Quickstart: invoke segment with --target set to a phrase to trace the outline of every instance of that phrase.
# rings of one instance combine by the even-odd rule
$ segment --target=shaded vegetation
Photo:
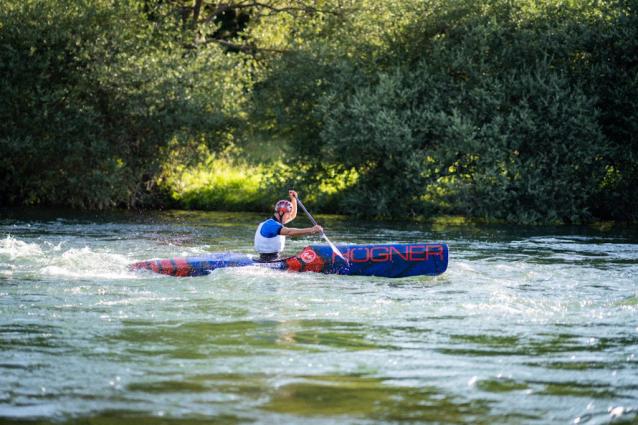
[[[636,128],[638,117],[635,103],[630,106],[629,97],[635,98],[638,79],[636,63],[638,21],[635,2],[499,2],[457,2],[428,2],[414,8],[413,19],[384,41],[390,47],[378,56],[365,54],[366,45],[351,50],[365,53],[334,71],[338,61],[327,60],[330,54],[316,47],[313,69],[324,67],[330,79],[314,78],[313,73],[303,74],[324,86],[314,98],[301,89],[302,96],[287,103],[317,99],[304,116],[318,116],[313,125],[299,125],[298,107],[282,118],[272,114],[278,125],[287,132],[296,131],[293,142],[304,161],[314,160],[318,167],[329,164],[341,171],[356,169],[361,176],[342,205],[344,210],[360,215],[404,217],[449,213],[522,222],[578,222],[599,218],[633,220],[637,218]],[[298,52],[296,67],[290,56],[275,63],[267,81],[289,81],[288,70],[302,67],[310,55],[306,47]],[[367,39],[352,40],[352,45],[366,43]],[[307,80],[300,84],[303,88],[314,86]],[[304,141],[315,140],[309,148]]]
[[[218,5],[201,2],[128,1],[124,2],[65,0],[22,2],[11,0],[0,13],[0,97],[0,201],[4,204],[58,204],[89,208],[164,202],[177,207],[230,210],[265,210],[291,186],[304,190],[313,210],[379,217],[418,218],[449,214],[526,223],[569,223],[608,219],[628,221],[638,220],[638,1],[601,1],[394,1],[358,0],[346,1],[230,2]],[[277,141],[276,156],[264,159],[254,141]]]
[[[202,148],[221,149],[230,142],[230,131],[238,125],[242,107],[244,78],[228,57],[213,49],[191,52],[180,46],[178,36],[152,30],[147,17],[135,4],[70,0],[10,2],[0,10],[0,91],[2,97],[0,107],[0,202],[11,204],[58,204],[90,208],[103,208],[122,203],[135,207],[152,188],[168,161],[172,164],[187,162]]]

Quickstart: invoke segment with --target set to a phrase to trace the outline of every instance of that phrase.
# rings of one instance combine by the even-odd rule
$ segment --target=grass
[[[268,202],[268,197],[262,189],[262,185],[269,172],[262,166],[253,166],[233,158],[218,158],[211,156],[206,162],[195,167],[183,170],[179,176],[174,179],[169,192],[171,200],[180,209],[216,210],[229,211],[262,211]]]
[[[353,172],[343,175],[336,174],[315,184],[302,183],[303,170],[297,165],[288,165],[285,143],[277,141],[268,141],[255,137],[240,147],[236,147],[223,154],[212,154],[204,161],[194,166],[176,169],[163,179],[160,185],[167,194],[172,208],[191,210],[245,211],[258,212],[269,211],[278,199],[288,199],[288,190],[294,187],[300,192],[300,197],[317,212],[332,213],[337,212],[337,199],[344,190],[356,181],[357,175]]]

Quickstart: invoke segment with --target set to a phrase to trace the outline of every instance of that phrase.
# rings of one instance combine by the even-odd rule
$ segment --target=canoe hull
[[[340,251],[348,261],[346,262],[335,254],[329,246],[317,245],[307,246],[299,255],[274,262],[258,262],[252,255],[227,253],[138,262],[132,265],[133,270],[146,270],[178,277],[207,275],[217,268],[238,267],[257,267],[294,272],[311,272],[331,274],[371,276],[395,278],[424,275],[436,276],[446,272],[449,259],[449,247],[445,244],[385,244],[381,245],[351,245],[337,246]]]

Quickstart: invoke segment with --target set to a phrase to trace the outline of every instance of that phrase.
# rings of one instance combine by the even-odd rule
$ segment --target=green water
[[[257,214],[176,212],[80,213],[0,209],[0,423],[37,422],[112,424],[173,423],[354,424],[391,423],[567,424],[578,423],[638,423],[638,228],[634,226],[558,227],[486,226],[358,221],[340,217],[316,216],[334,243],[437,242],[450,244],[450,266],[443,276],[397,279],[301,274],[249,268],[219,270],[206,277],[180,278],[129,272],[126,265],[138,260],[227,251],[251,252],[254,230],[263,217]],[[287,252],[292,254],[318,239],[309,237],[288,241]],[[301,228],[310,224],[300,216],[294,223]]]

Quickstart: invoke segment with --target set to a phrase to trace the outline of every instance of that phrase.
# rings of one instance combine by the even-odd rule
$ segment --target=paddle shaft
[[[298,197],[295,197],[296,200],[299,205],[303,210],[306,214],[310,220],[315,226],[318,225],[316,221],[314,219],[309,213],[303,204],[299,199]],[[323,234],[323,230],[321,233]]]
[[[294,196],[298,204],[303,210],[306,214],[312,223],[316,226],[318,225],[316,221],[314,219],[310,214],[298,197]],[[346,261],[347,261],[345,258],[328,238],[322,230],[320,233],[325,239],[331,247],[340,257]]]

